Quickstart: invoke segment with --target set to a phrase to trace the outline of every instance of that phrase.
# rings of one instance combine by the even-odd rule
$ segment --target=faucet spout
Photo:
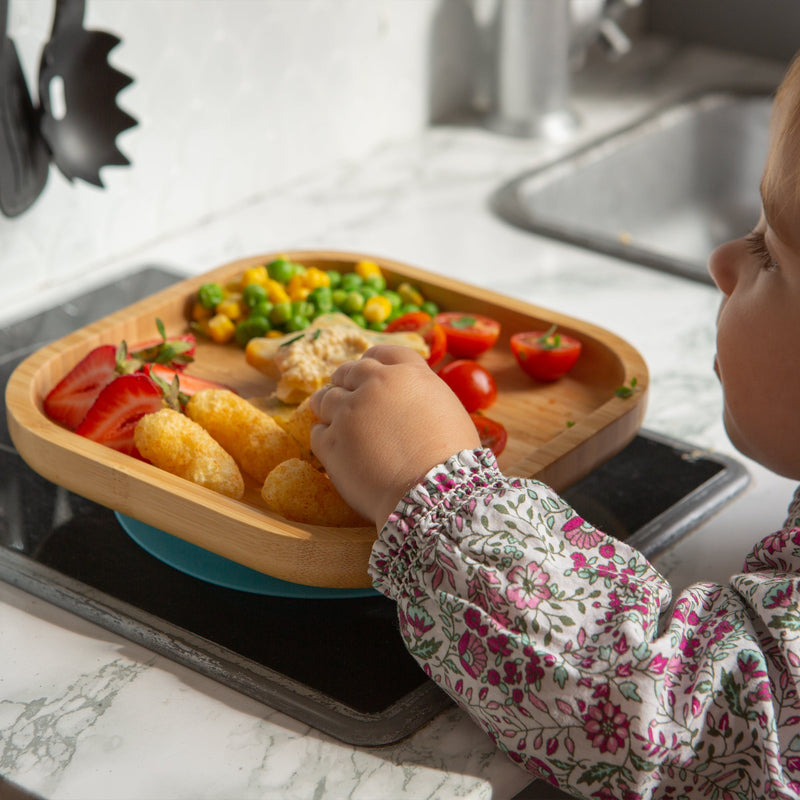
[[[568,137],[577,128],[577,118],[570,105],[570,52],[571,30],[570,0],[497,0],[491,27],[492,45],[490,88],[490,103],[485,123],[489,128],[507,135],[561,139]]]

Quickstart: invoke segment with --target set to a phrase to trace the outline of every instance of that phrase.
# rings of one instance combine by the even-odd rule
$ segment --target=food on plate
[[[117,376],[117,347],[110,344],[94,348],[68,373],[64,376],[46,396],[43,404],[45,412],[49,418],[64,425],[72,430],[76,429],[97,398],[103,388]]]
[[[142,343],[129,350],[126,343],[100,345],[92,350],[61,379],[46,396],[43,403],[44,410],[49,418],[72,430],[76,429],[98,397],[102,389],[118,376],[140,371],[150,364],[163,365],[163,369],[181,370],[193,360],[196,342],[195,336],[188,334],[173,338],[167,338],[162,321],[157,318],[156,326],[160,334],[159,338]]]
[[[409,311],[423,310],[432,315],[438,312],[438,307],[408,282],[402,282],[396,290],[389,288],[380,266],[372,260],[363,259],[355,263],[352,271],[325,270],[295,262],[285,256],[280,256],[268,263],[245,269],[238,278],[224,285],[214,282],[203,284],[198,290],[191,311],[192,326],[217,343],[234,341],[243,348],[253,338],[279,335],[303,330],[321,315],[337,312],[346,315],[362,328],[380,331],[395,318]]]
[[[493,376],[483,367],[471,359],[458,359],[444,365],[438,372],[439,377],[443,380],[457,396],[468,412],[473,412],[488,408],[495,402],[497,395],[497,386]]]
[[[300,448],[293,438],[271,417],[234,392],[223,389],[205,389],[191,396],[185,408],[186,414],[205,429],[235,460],[241,469],[261,484],[272,469],[283,460],[300,456]]]
[[[386,332],[415,331],[422,336],[429,349],[429,354],[426,360],[432,368],[437,367],[447,353],[447,342],[444,330],[434,319],[431,315],[423,311],[410,311],[392,320],[385,328]]]
[[[271,510],[292,521],[307,524],[323,525],[339,527],[359,527],[371,524],[351,508],[341,497],[329,477],[304,460],[293,457],[278,465],[269,473],[262,487],[261,494],[264,501]]]
[[[479,412],[472,412],[470,416],[478,432],[482,446],[490,449],[498,457],[503,451],[507,443],[507,432],[504,426],[499,422],[485,416]]]
[[[142,456],[156,466],[178,476],[235,499],[240,499],[244,493],[244,480],[236,462],[204,428],[180,412],[169,408],[164,408],[154,413],[147,414],[140,419],[134,430],[134,443]]]
[[[501,326],[497,320],[479,314],[454,311],[438,313],[435,319],[445,332],[447,344],[447,352],[456,359],[467,358],[475,358],[490,349],[496,342],[500,334]]]
[[[300,447],[302,458],[319,467],[320,463],[312,451],[310,441],[311,429],[319,420],[309,406],[309,399],[305,398],[280,424],[293,437]]]
[[[519,366],[534,379],[545,382],[555,381],[571,370],[575,365],[580,355],[582,346],[580,341],[569,335],[558,332],[554,324],[547,331],[533,331],[516,333],[511,336],[510,345]]]
[[[422,336],[414,332],[387,333],[365,330],[342,314],[327,314],[318,318],[304,331],[277,338],[254,338],[248,342],[245,353],[247,362],[268,376],[277,380],[276,397],[286,403],[297,404],[328,382],[334,370],[344,362],[360,358],[369,347],[379,343],[391,343],[410,347],[426,357],[430,354]]]
[[[161,388],[148,376],[143,373],[133,373],[116,377],[101,390],[96,399],[74,432],[123,453],[141,458],[134,441],[134,432],[137,424],[144,415],[156,412],[164,406],[164,398]]]

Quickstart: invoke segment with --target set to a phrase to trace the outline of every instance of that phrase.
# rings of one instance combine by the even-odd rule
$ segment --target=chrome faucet
[[[591,42],[600,38],[615,55],[623,54],[631,45],[615,21],[625,9],[639,4],[642,0],[492,0],[488,16],[484,12],[483,33],[485,44],[484,64],[486,71],[485,124],[491,129],[507,135],[536,138],[563,139],[572,134],[578,126],[578,119],[571,105],[571,71]],[[582,17],[577,25],[578,14],[572,13],[581,10]]]

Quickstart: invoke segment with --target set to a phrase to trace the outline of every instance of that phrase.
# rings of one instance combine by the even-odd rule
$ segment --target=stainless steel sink
[[[767,147],[771,98],[766,95],[727,92],[708,93],[669,108],[547,166],[524,173],[502,186],[491,198],[491,207],[501,218],[523,229],[640,264],[711,284],[706,268],[707,255],[720,243],[748,232],[758,219],[760,208],[759,186]]]

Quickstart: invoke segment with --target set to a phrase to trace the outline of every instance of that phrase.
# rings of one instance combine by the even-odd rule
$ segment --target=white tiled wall
[[[362,158],[386,141],[415,134],[441,108],[469,89],[464,70],[470,58],[448,34],[463,0],[87,0],[86,27],[112,31],[124,40],[112,53],[112,62],[136,81],[119,95],[119,104],[140,122],[118,138],[118,146],[132,160],[132,168],[109,167],[100,172],[106,187],[103,191],[80,181],[70,184],[52,165],[44,193],[28,211],[15,219],[0,218],[0,296],[6,302],[101,269],[111,260],[127,257],[141,247],[265,193],[277,193],[293,179],[336,161]],[[52,0],[10,0],[9,33],[15,41],[33,94],[41,49],[48,36],[53,6]]]

